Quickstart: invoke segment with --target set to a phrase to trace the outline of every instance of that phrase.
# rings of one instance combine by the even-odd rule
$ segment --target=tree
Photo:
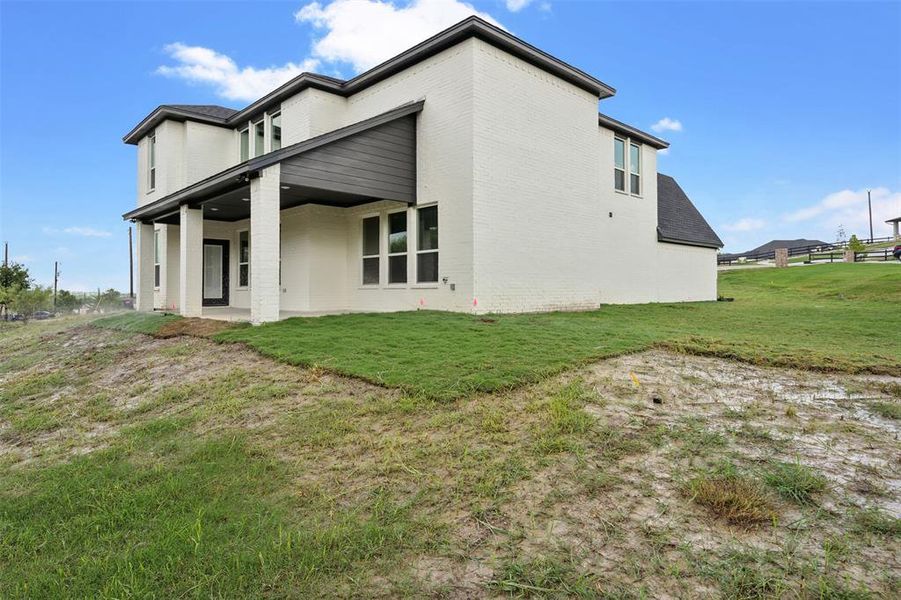
[[[82,305],[82,300],[72,293],[66,290],[59,290],[57,295],[56,306],[57,310],[63,312],[71,312],[78,308]]]
[[[31,286],[32,282],[29,272],[23,265],[13,262],[6,265],[0,265],[0,288],[18,288],[27,289]]]
[[[98,288],[97,305],[98,308],[121,308],[121,293],[114,289],[110,288],[101,294]]]
[[[14,295],[10,304],[11,309],[25,318],[30,318],[35,311],[51,309],[52,303],[53,289],[49,287],[34,286],[36,287],[26,289],[20,288]]]
[[[855,253],[862,252],[866,250],[866,245],[857,238],[856,234],[852,234],[848,242],[848,249],[854,251]]]

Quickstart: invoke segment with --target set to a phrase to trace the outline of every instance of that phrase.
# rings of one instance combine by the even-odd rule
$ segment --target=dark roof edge
[[[196,193],[200,192],[213,185],[224,182],[231,178],[249,177],[259,170],[310,150],[406,116],[420,112],[424,105],[424,100],[406,103],[384,113],[314,137],[249,160],[224,170],[155,201],[132,210],[122,215],[124,220],[137,220],[150,213],[177,207]]]
[[[185,121],[189,120],[216,125],[223,126],[227,125],[227,119],[192,111],[174,107],[169,105],[160,105],[139,123],[127,134],[122,138],[125,143],[134,145],[153,127],[160,121],[167,119],[179,121]]]
[[[315,88],[345,97],[352,95],[471,37],[476,37],[601,98],[613,96],[616,92],[614,88],[476,16],[471,16],[400,54],[347,81],[312,73],[303,73],[233,115],[226,120],[204,120],[201,116],[194,119],[214,124],[230,126],[254,118],[271,106],[307,88]],[[127,143],[136,143],[146,129],[154,125],[156,120],[165,115],[157,113],[165,104],[149,115],[122,139]]]
[[[669,143],[663,140],[629,125],[601,113],[598,114],[599,125],[603,126],[616,132],[641,141],[658,149],[664,149],[669,147]]]
[[[667,243],[679,245],[692,246],[713,249],[719,249],[723,247],[722,244],[705,243],[701,242],[664,237],[660,232],[658,227],[657,236],[658,243]]]

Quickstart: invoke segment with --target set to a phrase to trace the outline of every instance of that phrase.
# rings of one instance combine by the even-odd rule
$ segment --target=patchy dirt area
[[[654,351],[608,360],[511,392],[436,403],[320,371],[287,366],[240,347],[193,337],[154,338],[79,325],[0,342],[0,468],[11,471],[37,469],[120,443],[130,429],[162,419],[184,419],[195,437],[233,431],[249,432],[257,450],[282,464],[292,474],[283,493],[300,517],[328,520],[335,511],[367,506],[376,492],[406,507],[410,535],[401,542],[403,560],[376,561],[363,572],[336,578],[337,593],[392,596],[413,595],[465,598],[504,595],[611,597],[853,597],[897,597],[901,583],[901,459],[897,410],[901,397],[901,379],[888,377],[837,375],[751,366],[725,360]],[[765,498],[773,520],[744,525],[726,521],[700,502],[693,481],[741,481]]]

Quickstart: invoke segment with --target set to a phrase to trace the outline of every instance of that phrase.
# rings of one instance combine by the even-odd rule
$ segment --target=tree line
[[[15,262],[0,265],[0,320],[5,320],[15,316],[26,320],[39,311],[52,311],[58,313],[70,313],[85,307],[94,311],[121,307],[121,294],[116,290],[111,288],[104,292],[98,291],[96,295],[77,294],[67,290],[57,290],[54,307],[53,287],[36,285],[25,266]]]

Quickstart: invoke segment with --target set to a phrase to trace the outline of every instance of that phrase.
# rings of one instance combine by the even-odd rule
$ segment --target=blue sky
[[[464,3],[460,0],[311,2],[60,3],[0,2],[0,238],[10,243],[10,256],[28,265],[40,283],[50,283],[54,259],[61,261],[61,286],[68,289],[128,288],[127,227],[119,216],[135,205],[135,148],[121,143],[121,136],[160,103],[214,103],[238,107],[304,67],[345,78],[395,53],[397,44],[412,43],[475,11],[494,19],[519,37],[615,86],[618,95],[601,103],[601,111],[648,131],[658,124],[658,134],[673,143],[668,155],[659,157],[659,171],[674,175],[727,244],[727,250],[743,250],[774,238],[814,237],[832,240],[839,223],[850,233],[866,235],[866,188],[872,188],[877,235],[888,232],[881,220],[901,213],[901,2],[578,2],[510,0]]]

